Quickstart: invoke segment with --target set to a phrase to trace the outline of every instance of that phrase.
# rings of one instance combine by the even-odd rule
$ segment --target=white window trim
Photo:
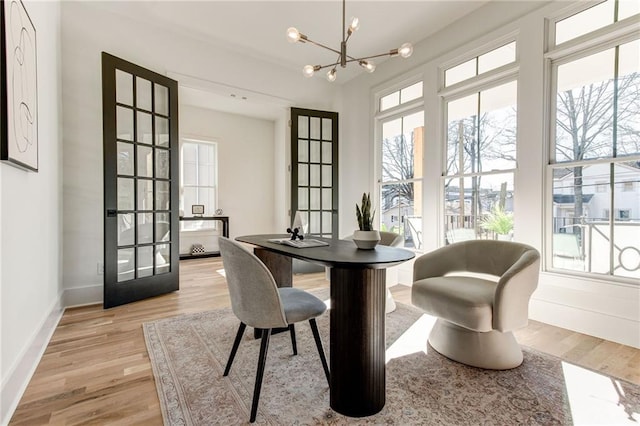
[[[604,274],[563,269],[553,267],[552,239],[553,227],[553,203],[550,197],[553,191],[553,170],[559,168],[569,168],[574,166],[619,163],[634,161],[640,161],[640,155],[592,159],[577,161],[557,162],[555,148],[556,129],[555,122],[556,112],[557,72],[559,66],[597,53],[631,41],[640,39],[640,24],[636,15],[603,27],[555,46],[555,23],[597,5],[592,3],[573,5],[560,11],[553,16],[546,19],[547,33],[547,50],[544,55],[545,61],[545,110],[546,116],[545,120],[547,128],[545,132],[547,139],[545,143],[546,152],[545,191],[543,199],[544,209],[542,272],[548,273],[566,277],[576,277],[593,280],[606,280],[620,284],[634,284],[637,279],[609,274]]]
[[[207,137],[195,135],[184,135],[180,137],[179,145],[179,149],[181,157],[179,162],[180,170],[179,186],[180,196],[180,203],[183,203],[184,186],[182,160],[182,150],[184,143],[193,143],[210,144],[215,146],[215,180],[216,184],[214,187],[214,202],[216,207],[218,206],[219,180],[218,181],[219,163],[218,159],[219,155],[219,149],[218,149],[220,140],[216,138]],[[182,225],[180,231],[180,232],[189,233],[189,235],[208,234],[219,229],[219,225],[218,221],[207,221],[214,226],[210,228],[204,229],[182,229]],[[183,205],[183,212],[184,216],[191,216],[191,213],[186,211],[186,206]],[[215,214],[215,212],[205,212],[205,216],[210,216]]]

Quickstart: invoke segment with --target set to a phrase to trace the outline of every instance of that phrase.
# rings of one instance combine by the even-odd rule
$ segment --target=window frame
[[[574,4],[552,17],[546,19],[547,49],[543,56],[545,64],[545,107],[546,135],[548,139],[545,144],[546,156],[544,193],[543,258],[542,269],[546,272],[556,273],[565,276],[576,276],[594,279],[605,279],[623,283],[628,283],[636,279],[630,277],[615,275],[611,268],[607,273],[580,271],[553,266],[553,243],[554,221],[553,210],[554,170],[558,169],[605,164],[612,165],[621,164],[632,161],[640,161],[640,153],[626,156],[609,157],[557,162],[556,154],[556,136],[558,67],[582,59],[633,41],[640,40],[640,25],[636,15],[612,23],[556,45],[555,23],[584,11],[600,3]],[[610,195],[611,199],[610,204],[604,211],[609,218],[610,236],[614,236],[614,226],[619,217],[618,209],[613,205],[614,197],[611,185],[612,180],[597,184],[594,193],[604,193],[598,190],[603,183],[607,186],[605,193]],[[610,242],[608,251],[612,260],[614,247]]]
[[[420,74],[402,80],[379,91],[374,94],[374,139],[375,143],[374,156],[375,165],[374,170],[374,176],[376,200],[378,205],[382,196],[382,186],[386,184],[403,183],[419,183],[422,191],[424,187],[424,172],[420,178],[415,178],[397,181],[382,182],[382,159],[383,161],[382,148],[383,124],[406,116],[421,112],[425,115],[423,119],[423,126],[426,127],[425,94],[425,84],[424,77]],[[382,111],[380,109],[382,98],[390,94],[412,86],[420,81],[423,85],[422,90],[422,96],[417,98]],[[380,205],[377,222],[379,227],[382,222],[382,211]],[[418,252],[422,252],[422,248],[413,247],[415,248],[405,248]],[[402,217],[396,217],[399,224],[403,223]],[[423,153],[427,146],[426,141],[423,141]],[[422,160],[423,167],[424,165],[424,154]],[[424,206],[420,206],[421,211]]]
[[[212,189],[214,194],[213,197],[214,206],[206,208],[204,216],[213,216],[218,207],[219,181],[218,177],[219,175],[219,140],[197,136],[182,136],[180,139],[179,149],[180,153],[179,166],[180,177],[179,182],[180,199],[179,201],[182,208],[183,216],[191,216],[191,213],[184,204],[184,192],[185,188],[196,188],[196,193],[198,193],[197,189],[202,188]],[[213,166],[214,186],[204,185],[185,185],[184,180],[184,161],[183,148],[186,143],[205,145],[211,145],[214,150],[214,159]],[[217,231],[219,227],[218,221],[190,221],[188,222],[180,221],[180,232],[204,232]],[[196,175],[199,176],[199,165],[196,163]],[[185,229],[187,224],[195,227],[192,229]]]
[[[441,153],[441,175],[438,188],[440,208],[438,210],[438,246],[446,246],[446,205],[443,201],[445,197],[445,182],[450,179],[464,179],[476,176],[483,176],[505,174],[511,173],[513,177],[513,196],[515,205],[518,164],[517,158],[513,168],[471,173],[459,173],[447,175],[446,165],[448,158],[448,103],[478,93],[515,81],[518,86],[516,102],[516,109],[519,105],[519,85],[520,49],[518,39],[518,31],[512,31],[481,46],[468,52],[463,56],[454,59],[442,64],[438,67],[438,91],[440,115],[442,120],[440,137]],[[511,43],[515,43],[515,61],[451,85],[445,87],[445,73],[448,69]],[[519,125],[518,120],[519,116],[516,113],[516,154],[519,141],[518,129]]]

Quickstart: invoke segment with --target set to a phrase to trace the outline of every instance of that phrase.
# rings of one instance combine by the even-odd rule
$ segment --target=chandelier
[[[370,60],[373,58],[386,56],[408,58],[413,52],[413,46],[409,43],[404,43],[398,48],[380,54],[357,58],[355,58],[347,54],[347,43],[352,34],[359,28],[359,18],[353,17],[349,26],[345,26],[345,6],[346,0],[342,1],[342,26],[343,30],[342,39],[339,50],[334,49],[317,42],[313,41],[293,27],[288,28],[286,33],[288,41],[292,43],[300,42],[303,43],[310,43],[333,52],[338,55],[336,62],[324,65],[306,65],[303,69],[303,75],[308,78],[312,77],[315,72],[326,68],[330,68],[326,75],[327,80],[331,82],[335,81],[337,72],[337,67],[339,64],[342,68],[346,68],[347,64],[355,61],[369,73],[375,71],[375,64]]]

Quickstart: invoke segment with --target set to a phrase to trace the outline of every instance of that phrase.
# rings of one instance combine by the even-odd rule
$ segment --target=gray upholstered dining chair
[[[414,264],[414,274],[411,300],[413,305],[438,318],[428,338],[433,349],[445,356],[458,362],[480,368],[502,370],[516,367],[524,361],[522,351],[513,334],[513,330],[525,326],[528,321],[528,306],[531,295],[537,287],[540,267],[540,254],[535,248],[521,243],[492,240],[469,240],[445,246],[417,258]]]
[[[294,355],[297,353],[294,323],[304,321],[309,321],[327,381],[329,383],[329,372],[315,318],[326,312],[326,305],[315,296],[302,290],[294,288],[278,288],[271,273],[258,257],[244,248],[241,244],[224,237],[219,237],[219,244],[231,300],[232,311],[241,322],[223,375],[228,375],[241,340],[247,325],[261,330],[261,343],[250,418],[250,422],[254,422],[256,417],[268,347],[272,329],[289,327]]]

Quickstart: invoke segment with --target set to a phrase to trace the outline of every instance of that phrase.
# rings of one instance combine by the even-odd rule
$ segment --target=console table
[[[281,238],[287,235],[249,235],[235,238],[236,240],[260,247],[260,259],[269,259],[265,264],[273,273],[277,284],[285,287],[290,282],[292,257],[331,267],[330,286],[331,307],[330,312],[330,407],[339,413],[353,417],[362,417],[372,415],[380,411],[385,406],[385,332],[386,268],[405,262],[415,257],[415,253],[404,249],[380,246],[373,250],[359,250],[352,241],[334,239],[314,238],[328,242],[328,246],[300,248],[269,242],[270,238]]]
[[[180,217],[179,220],[182,221],[218,221],[222,222],[222,236],[229,238],[229,216],[204,216],[200,217],[192,216],[186,217]],[[179,256],[180,260],[187,259],[191,259],[207,257],[215,257],[220,256],[219,251],[208,251],[201,254],[193,255],[190,253],[180,254]]]

